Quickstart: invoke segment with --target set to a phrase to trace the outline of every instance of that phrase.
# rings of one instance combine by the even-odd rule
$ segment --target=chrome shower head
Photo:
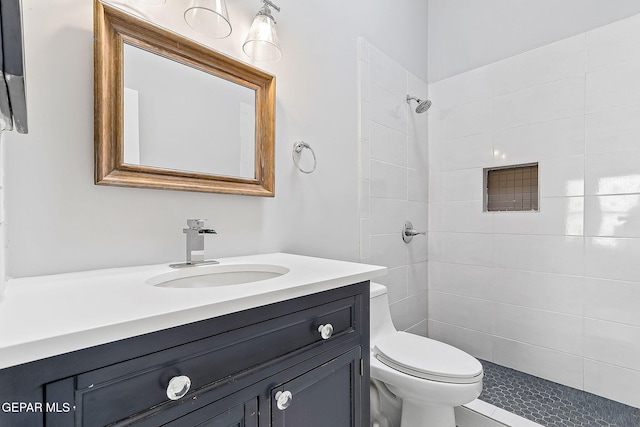
[[[413,97],[409,95],[407,95],[406,100],[408,104],[412,100],[413,100],[417,101],[418,105],[415,111],[418,113],[422,113],[426,111],[431,107],[432,103],[430,100],[421,100],[415,97]]]

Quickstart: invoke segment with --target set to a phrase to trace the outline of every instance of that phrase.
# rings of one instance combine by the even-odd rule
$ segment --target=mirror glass
[[[220,78],[203,71],[124,43],[124,163],[168,169],[253,179],[255,175],[255,90]]]

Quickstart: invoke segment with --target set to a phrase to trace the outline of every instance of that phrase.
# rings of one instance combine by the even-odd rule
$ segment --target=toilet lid
[[[382,363],[407,374],[430,380],[452,383],[473,383],[479,381],[483,374],[483,368],[479,361],[470,355],[459,349],[444,343],[409,333],[397,332],[381,339],[375,346],[375,355]]]

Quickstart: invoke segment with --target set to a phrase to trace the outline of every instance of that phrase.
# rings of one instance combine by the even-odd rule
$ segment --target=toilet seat
[[[463,384],[468,384],[480,381],[483,376],[483,368],[479,361],[465,352],[447,344],[416,335],[404,332],[397,332],[384,337],[378,341],[374,348],[374,355],[381,362],[401,372],[424,379],[441,382]]]

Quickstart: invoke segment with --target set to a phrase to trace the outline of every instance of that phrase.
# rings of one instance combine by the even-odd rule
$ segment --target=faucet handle
[[[413,237],[419,235],[426,235],[426,232],[421,232],[414,229],[412,224],[410,221],[406,221],[402,232],[402,236],[403,240],[406,244],[411,242]]]
[[[207,219],[187,219],[188,228],[183,228],[183,233],[196,232],[199,234],[217,234],[217,232],[213,229],[204,228],[204,223]]]
[[[204,223],[207,219],[187,219],[187,222],[189,229],[193,229],[196,230],[200,229],[204,227]]]

